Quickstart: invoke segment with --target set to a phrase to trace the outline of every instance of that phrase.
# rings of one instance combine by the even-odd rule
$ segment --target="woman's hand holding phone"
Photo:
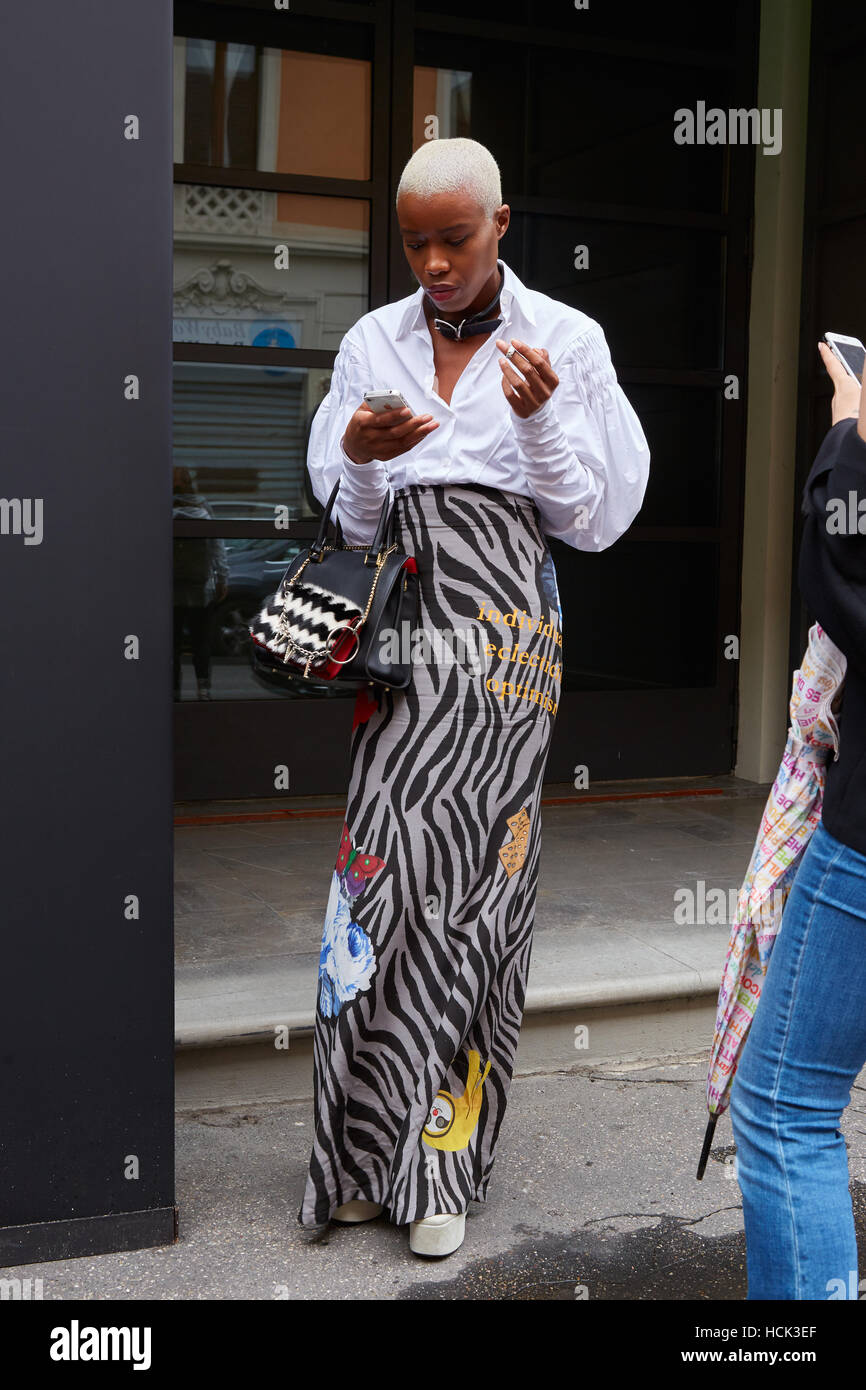
[[[866,393],[862,392],[859,384],[847,371],[825,342],[819,342],[818,346],[820,355],[834,386],[834,393],[831,404],[831,417],[833,426],[843,418],[859,418],[858,432],[866,439],[866,418],[863,407]]]
[[[374,460],[387,461],[412,449],[439,425],[430,414],[413,415],[409,408],[374,412],[364,403],[357,409],[348,422],[341,445],[349,457],[358,464],[365,464]]]

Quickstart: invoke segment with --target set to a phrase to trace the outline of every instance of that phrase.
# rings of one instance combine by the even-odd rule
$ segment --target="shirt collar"
[[[516,307],[524,318],[532,325],[536,327],[536,320],[531,304],[529,291],[512,269],[500,257],[499,262],[503,272],[503,284],[500,299],[503,321],[508,324],[512,321]],[[423,308],[424,289],[420,285],[418,290],[410,297],[398,325],[394,338],[399,339],[415,328],[427,328]]]

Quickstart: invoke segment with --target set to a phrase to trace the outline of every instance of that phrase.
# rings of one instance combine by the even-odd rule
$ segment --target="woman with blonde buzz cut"
[[[356,697],[346,814],[331,883],[320,962],[315,1035],[314,1143],[299,1219],[304,1226],[371,1219],[381,1213],[410,1228],[410,1249],[422,1255],[446,1255],[462,1244],[468,1203],[486,1199],[515,1060],[530,960],[540,849],[542,781],[559,700],[563,655],[562,615],[548,536],[585,551],[601,551],[625,532],[642,506],[650,457],[643,431],[617,380],[601,326],[582,312],[525,286],[497,252],[510,223],[496,160],[484,146],[463,138],[426,142],[408,161],[397,188],[396,211],[406,259],[420,287],[413,295],[367,313],[344,335],[328,393],[313,421],[307,463],[315,496],[324,504],[339,479],[336,512],[347,542],[371,541],[384,501],[394,499],[397,544],[416,559],[420,583],[420,624],[436,657],[414,664],[412,683],[405,692],[365,686]],[[409,407],[375,415],[362,399],[370,390],[399,391]],[[443,640],[459,631],[466,645]]]

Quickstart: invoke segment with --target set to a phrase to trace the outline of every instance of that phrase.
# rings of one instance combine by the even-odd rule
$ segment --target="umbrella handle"
[[[711,1147],[718,1118],[718,1113],[711,1113],[709,1119],[705,1134],[696,1177],[698,1181],[703,1179]]]

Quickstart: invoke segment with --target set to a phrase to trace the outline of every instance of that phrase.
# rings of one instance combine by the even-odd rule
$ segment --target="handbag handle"
[[[368,553],[378,554],[393,544],[395,519],[393,497],[386,497],[381,510],[374,539],[370,544]],[[318,534],[310,550],[310,559],[319,560],[327,542],[327,530],[335,500],[339,489],[340,481],[339,476],[335,483],[323,513]],[[340,521],[337,519],[335,523],[337,548],[343,548],[344,542]]]

